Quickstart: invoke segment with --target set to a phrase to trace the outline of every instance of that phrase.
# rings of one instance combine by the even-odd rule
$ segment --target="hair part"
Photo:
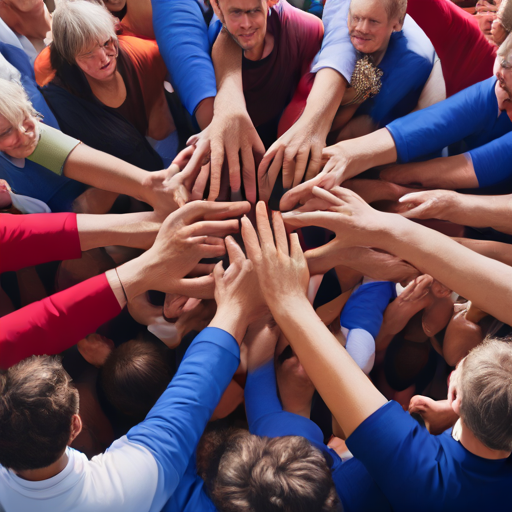
[[[459,392],[461,396],[460,409],[461,418],[477,439],[490,449],[504,451],[512,451],[512,345],[508,340],[488,339],[472,350],[463,361],[459,378]]]
[[[273,438],[259,437],[242,431],[232,436],[219,464],[217,474],[210,488],[213,502],[221,512],[251,512],[255,510],[262,512],[309,512],[313,510],[325,512],[341,511],[341,504],[335,489],[330,471],[323,455],[304,438],[295,436]]]
[[[107,41],[111,39],[117,42],[115,27],[116,20],[110,12],[102,5],[83,0],[71,1],[67,0],[61,2],[52,15],[52,27],[53,41],[51,47],[52,52],[56,50],[60,57],[70,64],[74,64],[78,55],[96,45],[102,45]]]
[[[35,110],[24,88],[20,83],[0,78],[0,115],[6,118],[9,123],[16,129],[20,129],[26,119],[30,117],[41,118],[40,114]]]
[[[71,378],[63,368],[59,358],[46,356],[32,356],[9,369],[0,376],[0,465],[15,471],[30,470],[43,468],[55,463],[64,452],[71,436],[73,415],[78,414],[79,402],[78,392],[71,382]]]

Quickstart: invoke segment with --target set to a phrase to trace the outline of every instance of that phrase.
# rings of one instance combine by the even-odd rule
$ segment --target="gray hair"
[[[70,64],[74,64],[78,54],[96,44],[102,45],[111,38],[117,42],[115,27],[116,20],[105,7],[83,0],[75,1],[62,1],[53,14],[52,23],[53,45],[56,51]]]
[[[509,0],[503,0],[498,10],[497,17],[505,30],[509,33],[512,31],[512,2]]]
[[[488,339],[472,350],[460,364],[459,391],[461,395],[460,410],[461,418],[469,429],[484,445],[493,450],[512,451],[512,343],[497,339]]]
[[[34,108],[26,92],[23,87],[19,82],[7,80],[0,77],[0,115],[6,118],[11,125],[16,128],[21,128],[25,120],[29,117],[34,117],[39,118],[40,116]]]

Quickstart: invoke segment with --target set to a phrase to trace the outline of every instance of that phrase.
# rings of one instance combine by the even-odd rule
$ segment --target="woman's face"
[[[85,74],[94,79],[100,81],[109,81],[114,75],[116,70],[118,51],[117,41],[110,39],[100,44],[95,44],[80,53],[75,59],[77,65]]]
[[[104,3],[108,10],[113,13],[116,13],[122,10],[126,5],[126,0],[105,0]]]
[[[14,158],[26,158],[33,153],[39,141],[39,131],[36,119],[31,116],[27,117],[20,128],[14,127],[4,116],[0,115],[0,150]]]

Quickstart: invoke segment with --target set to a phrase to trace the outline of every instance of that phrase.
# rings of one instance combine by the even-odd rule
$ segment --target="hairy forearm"
[[[348,436],[369,416],[386,403],[386,399],[373,385],[320,319],[305,296],[293,296],[269,305],[274,318],[291,344],[308,375],[340,425],[344,433]]]
[[[115,245],[144,249],[150,247],[154,240],[162,223],[156,222],[153,212],[140,212],[118,215],[114,214],[100,215],[77,214],[77,226],[79,235],[81,250],[86,251],[93,248]]]
[[[148,190],[144,185],[150,173],[106,153],[101,152],[83,144],[79,144],[69,155],[64,167],[64,176],[103,190],[128,195],[140,200],[148,202]]]
[[[512,323],[512,289],[509,284],[512,280],[512,268],[500,262],[482,256],[439,233],[394,214],[382,214],[383,228],[368,240],[370,244],[392,253],[409,262],[422,272],[430,275],[452,290],[472,301],[476,306],[486,311],[505,323]]]

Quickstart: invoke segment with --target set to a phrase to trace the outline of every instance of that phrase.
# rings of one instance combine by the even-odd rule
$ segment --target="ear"
[[[75,438],[79,435],[82,430],[83,425],[82,422],[81,418],[78,414],[74,414],[72,418],[71,425],[71,430],[70,439],[69,437],[68,445],[72,445],[71,444]]]
[[[399,32],[403,29],[404,19],[403,17],[401,20],[397,19],[393,25],[393,32]]]

